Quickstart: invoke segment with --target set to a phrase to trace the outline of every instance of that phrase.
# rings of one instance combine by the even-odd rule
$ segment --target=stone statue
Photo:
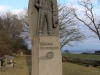
[[[53,29],[57,27],[58,25],[58,16],[57,11],[58,13],[57,9],[57,5],[56,0],[35,0],[34,5],[38,12],[38,16],[39,14],[38,19],[38,28],[37,32],[38,30],[37,34],[40,35],[45,35],[43,32],[43,30],[47,29],[45,30],[47,30],[47,34],[49,35],[53,35],[54,33]]]
[[[32,75],[62,75],[62,61],[60,48],[59,35],[59,30],[58,19],[58,15],[57,0],[29,0],[28,12],[29,26],[30,35],[31,39],[32,49]]]

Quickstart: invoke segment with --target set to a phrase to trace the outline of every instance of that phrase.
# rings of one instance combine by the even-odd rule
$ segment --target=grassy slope
[[[100,75],[100,68],[90,67],[88,67],[76,64],[68,63],[63,63],[63,75]]]
[[[61,55],[65,56],[78,58],[90,59],[95,60],[100,60],[100,55],[96,55],[84,54],[68,54],[64,53]]]
[[[31,75],[31,57],[29,56],[24,56],[20,57],[15,57],[15,59],[13,60],[15,63],[15,67],[13,68],[8,68],[4,70],[0,70],[0,75]],[[63,75],[100,75],[100,68],[90,67],[86,67],[81,65],[69,63],[63,63]]]

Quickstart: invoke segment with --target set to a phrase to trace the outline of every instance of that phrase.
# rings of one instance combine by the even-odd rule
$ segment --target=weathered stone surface
[[[1,60],[0,62],[0,68],[1,66]]]
[[[4,57],[8,59],[14,59],[14,57],[13,56],[5,55]]]
[[[4,57],[6,58],[2,60],[4,60],[3,65],[5,67],[13,67],[14,66],[12,60],[15,58],[13,56],[5,55]]]
[[[36,75],[34,74],[41,75],[62,75],[62,65],[61,54],[60,50],[59,37],[55,36],[36,36],[38,37],[34,37],[33,47],[32,54],[32,75]]]
[[[30,0],[29,1],[28,13],[29,19],[29,23],[30,33],[32,45],[32,75],[62,75],[62,64],[60,48],[59,35],[59,29],[58,22],[56,21],[58,18],[57,1],[55,0]],[[41,4],[41,1],[45,1],[43,2],[48,3],[48,1],[49,1],[50,4],[46,4]],[[54,22],[50,22],[50,23],[49,25],[48,17],[50,17],[50,20]],[[53,15],[49,16],[49,12],[50,14],[52,10],[52,14]],[[51,9],[47,9],[48,7],[50,5],[50,8]],[[49,33],[52,31],[53,34]],[[42,19],[45,21],[43,23]],[[41,16],[43,17],[44,15],[44,18],[40,18],[42,17]],[[41,24],[42,22],[42,26]],[[39,12],[40,11],[42,12]]]
[[[59,37],[51,36],[40,36],[39,39],[39,71],[40,75],[62,75],[62,66],[61,55],[59,41]],[[43,43],[45,44],[41,44],[41,42]]]
[[[56,0],[35,0],[34,5],[34,6],[37,10],[39,14],[37,15],[39,15],[38,20],[38,27],[37,34],[40,35],[51,35],[49,36],[54,35],[55,32],[52,31],[55,30],[55,29],[58,25],[58,15],[57,4]]]
[[[29,24],[31,37],[33,37],[33,35],[39,35],[39,32],[42,32],[42,35],[51,35],[50,33],[51,30],[53,34],[52,35],[53,36],[58,36],[59,34],[58,18],[58,16],[57,1],[55,0],[50,0],[51,1],[48,0],[46,1],[49,1],[49,6],[51,4],[53,5],[51,5],[53,9],[51,11],[53,14],[50,16],[46,16],[49,14],[47,12],[49,11],[45,12],[44,16],[45,15],[43,18],[41,18],[43,15],[44,14],[42,13],[47,10],[42,10],[44,6],[42,3],[41,6],[42,4],[41,9],[43,12],[40,12],[39,11],[40,9],[36,7],[36,5],[40,5],[38,4],[35,5],[35,1],[38,2],[39,1],[43,1],[45,0],[29,0],[28,14],[29,18]],[[54,21],[49,24],[48,21],[52,21]],[[47,17],[52,17],[50,18],[52,19],[48,20],[49,18]],[[43,20],[43,23],[41,23],[41,20]],[[47,11],[49,9],[48,7]],[[54,10],[55,8],[55,12]],[[53,3],[50,3],[51,2]]]
[[[9,63],[11,64],[7,64],[4,66],[10,68],[14,67],[13,63]]]

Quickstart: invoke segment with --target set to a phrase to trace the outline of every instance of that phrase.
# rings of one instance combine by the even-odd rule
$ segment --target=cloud
[[[10,6],[6,6],[0,5],[0,15],[5,14],[11,7]]]
[[[7,12],[12,12],[13,14],[17,14],[21,13],[24,9],[14,9],[13,7],[9,6],[0,5],[0,15],[5,14]]]
[[[64,46],[62,50],[66,50],[66,49],[72,52],[74,51],[78,52],[77,51],[85,52],[99,50],[100,48],[100,44],[99,39],[95,38],[91,38],[87,40],[83,40],[85,41],[82,43],[78,43],[73,46],[73,47],[66,45]]]
[[[24,9],[15,9],[11,11],[13,14],[18,14],[24,11]]]
[[[12,8],[10,6],[6,6],[0,5],[0,11],[6,11],[10,8]]]

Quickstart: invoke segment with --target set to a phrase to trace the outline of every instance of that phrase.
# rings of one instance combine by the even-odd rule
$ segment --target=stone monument
[[[62,75],[62,64],[60,48],[59,35],[58,17],[57,1],[58,0],[29,0],[29,4],[28,11],[29,21],[30,33],[32,45],[32,75]]]
[[[23,56],[24,54],[22,50],[20,53],[20,56]]]
[[[1,67],[1,60],[0,62],[0,69]]]

